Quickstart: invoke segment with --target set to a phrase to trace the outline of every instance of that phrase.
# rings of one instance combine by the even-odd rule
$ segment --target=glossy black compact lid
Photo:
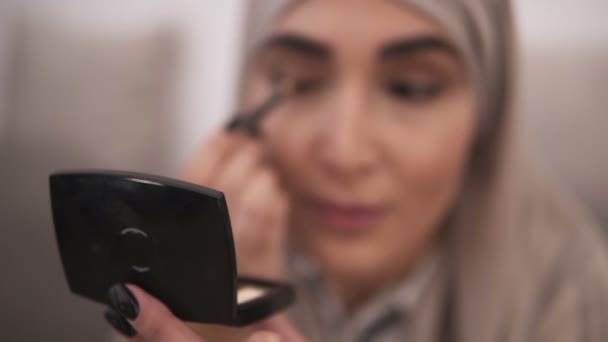
[[[68,283],[73,292],[103,303],[107,303],[107,289],[117,282],[136,283],[166,303],[171,303],[170,308],[180,318],[190,321],[231,324],[237,321],[236,291],[237,281],[234,246],[226,203],[222,193],[211,189],[167,178],[126,172],[81,171],[51,174],[50,180],[53,214],[58,244]]]

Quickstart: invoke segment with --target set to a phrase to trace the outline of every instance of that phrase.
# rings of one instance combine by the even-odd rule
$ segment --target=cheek
[[[464,176],[464,171],[468,158],[471,142],[474,135],[476,116],[474,102],[471,96],[462,96],[438,106],[417,121],[406,127],[400,127],[402,133],[387,135],[387,148],[393,168],[394,176],[400,183],[400,188],[404,190],[401,197],[402,205],[410,208],[416,208],[419,213],[426,213],[426,224],[439,219],[456,194]]]

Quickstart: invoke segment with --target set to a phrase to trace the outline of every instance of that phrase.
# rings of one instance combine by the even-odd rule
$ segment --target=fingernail
[[[139,305],[133,294],[131,292],[125,285],[119,283],[111,287],[108,294],[109,298],[109,303],[111,307],[121,315],[126,318],[132,320],[136,319],[139,313]]]
[[[112,309],[107,309],[104,314],[104,316],[107,321],[112,327],[125,336],[130,338],[136,336],[137,332],[131,325],[127,320],[118,313]]]

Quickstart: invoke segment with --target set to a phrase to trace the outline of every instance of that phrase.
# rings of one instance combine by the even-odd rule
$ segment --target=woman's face
[[[465,68],[447,33],[437,24],[419,13],[395,1],[357,0],[308,0],[292,6],[275,22],[271,34],[259,48],[251,65],[246,89],[244,105],[251,109],[271,94],[273,77],[279,72],[297,80],[297,90],[263,121],[264,141],[292,199],[291,216],[291,235],[294,241],[319,261],[325,272],[340,279],[356,281],[391,281],[403,274],[416,258],[428,248],[441,220],[455,198],[462,180],[476,121],[476,98]]]

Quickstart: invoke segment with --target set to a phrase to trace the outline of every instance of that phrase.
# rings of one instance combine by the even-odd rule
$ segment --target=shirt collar
[[[440,255],[437,248],[433,248],[422,257],[400,282],[379,294],[365,305],[352,317],[351,321],[369,321],[387,312],[396,313],[402,317],[406,317],[418,304],[425,291],[441,272],[440,267]],[[313,298],[317,301],[324,319],[335,322],[344,320],[344,313],[337,300],[329,292],[323,282],[321,269],[317,262],[306,254],[292,251],[290,258],[290,270],[296,281],[305,283],[305,288],[310,289]]]

